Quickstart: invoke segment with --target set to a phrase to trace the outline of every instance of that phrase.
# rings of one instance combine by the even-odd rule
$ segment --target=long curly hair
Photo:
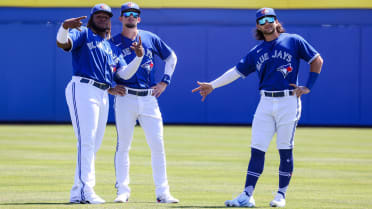
[[[255,31],[255,36],[256,40],[265,40],[265,38],[263,32],[259,31],[257,28],[253,31]],[[278,24],[276,27],[276,31],[279,33],[284,33],[285,31],[285,29],[279,21]]]

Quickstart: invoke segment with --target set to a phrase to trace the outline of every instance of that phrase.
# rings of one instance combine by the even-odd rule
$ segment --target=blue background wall
[[[223,9],[143,9],[141,28],[155,32],[174,49],[178,57],[178,63],[171,84],[159,99],[160,106],[165,123],[250,124],[259,99],[257,75],[253,74],[244,79],[240,79],[227,86],[217,89],[202,103],[198,94],[192,94],[191,90],[197,86],[196,81],[211,81],[234,65],[257,43],[253,37],[255,10]],[[277,15],[288,32],[298,33],[307,39],[321,54],[324,59],[323,71],[311,93],[302,97],[303,109],[300,125],[372,125],[372,71],[371,66],[372,54],[370,50],[372,43],[372,10],[362,9],[337,10],[323,9],[321,10],[277,10]],[[30,8],[0,8],[0,36],[1,44],[0,59],[1,85],[2,93],[0,105],[0,122],[69,122],[70,120],[63,90],[72,76],[71,55],[56,47],[55,38],[60,23],[65,19],[89,14],[89,8],[50,8],[46,9]],[[305,84],[309,70],[309,64],[301,62],[300,83]],[[113,34],[120,32],[121,26],[118,20],[119,9],[114,9]],[[114,122],[112,107],[108,121]],[[158,61],[157,68],[162,72],[163,64]]]

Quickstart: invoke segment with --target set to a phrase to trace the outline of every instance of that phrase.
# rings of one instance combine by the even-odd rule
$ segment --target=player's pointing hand
[[[200,95],[202,96],[202,100],[201,100],[203,103],[207,95],[211,93],[213,90],[213,88],[211,84],[210,83],[202,82],[197,81],[197,84],[200,86],[192,90],[192,93],[199,91],[200,91]]]
[[[139,40],[137,44],[137,42],[132,43],[132,46],[129,47],[133,50],[134,50],[137,56],[138,57],[142,57],[144,54],[144,50],[142,45],[141,36],[139,36]]]
[[[86,16],[80,16],[82,17],[72,18],[68,19],[64,21],[63,26],[66,29],[71,28],[75,28],[79,30],[80,31],[82,31],[78,28],[83,24],[81,21],[82,19],[86,19],[88,17]]]

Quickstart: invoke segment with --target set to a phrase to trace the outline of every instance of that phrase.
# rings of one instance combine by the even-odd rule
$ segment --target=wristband
[[[58,31],[57,36],[57,41],[62,44],[64,44],[68,43],[68,34],[69,30],[64,28],[63,25],[61,25]]]
[[[311,89],[314,85],[319,75],[319,73],[311,72],[309,74],[308,80],[306,86],[308,89]]]
[[[161,82],[163,82],[167,84],[168,86],[170,83],[170,76],[166,74],[164,74],[162,79]]]

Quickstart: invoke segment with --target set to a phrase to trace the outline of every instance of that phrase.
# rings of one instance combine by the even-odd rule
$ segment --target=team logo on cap
[[[100,7],[102,9],[107,10],[108,9],[107,5],[102,4]]]
[[[131,9],[132,5],[132,2],[129,2],[128,4],[128,8],[129,6]]]
[[[277,71],[280,71],[284,77],[285,79],[289,73],[292,72],[293,68],[291,67],[291,63],[287,63],[289,64],[283,65],[277,68]]]
[[[266,15],[264,14],[269,13],[269,10],[265,9],[264,8],[261,12],[261,14]]]

